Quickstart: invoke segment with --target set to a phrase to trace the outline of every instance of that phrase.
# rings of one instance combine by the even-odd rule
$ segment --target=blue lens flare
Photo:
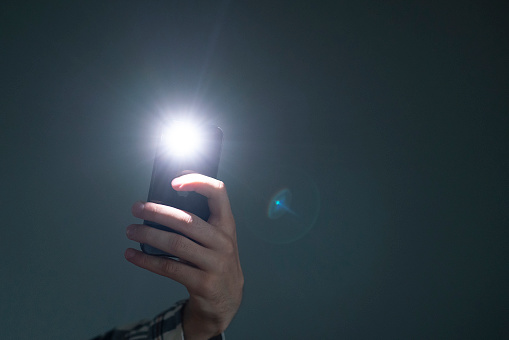
[[[269,202],[267,214],[270,219],[276,219],[291,211],[290,209],[291,205],[292,196],[290,190],[285,188],[281,190],[274,195]]]
[[[320,194],[317,186],[312,177],[297,166],[293,167],[281,166],[276,165],[271,167],[267,172],[260,173],[252,177],[248,186],[243,187],[243,192],[248,193],[251,199],[238,206],[243,208],[240,219],[245,226],[252,231],[254,235],[265,241],[277,244],[290,243],[302,238],[313,228],[320,212]]]

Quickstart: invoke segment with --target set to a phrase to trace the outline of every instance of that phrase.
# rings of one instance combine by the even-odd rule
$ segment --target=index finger
[[[232,214],[229,200],[225,186],[223,182],[213,178],[199,174],[195,173],[191,174],[187,174],[173,179],[172,186],[176,191],[194,191],[208,198],[209,209],[212,217],[222,219],[227,218],[231,218]]]

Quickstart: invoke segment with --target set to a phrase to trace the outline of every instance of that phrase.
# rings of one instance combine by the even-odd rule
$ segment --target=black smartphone
[[[178,192],[171,187],[172,180],[184,174],[193,173],[199,173],[213,178],[217,177],[219,163],[222,145],[223,133],[219,127],[211,125],[194,126],[188,123],[175,121],[162,131],[156,152],[147,201],[170,206],[192,213],[207,221],[210,214],[207,198],[195,192]],[[173,257],[173,255],[146,244],[140,244],[142,251],[150,255]],[[145,220],[143,224],[162,230],[182,234],[172,229],[154,222]]]

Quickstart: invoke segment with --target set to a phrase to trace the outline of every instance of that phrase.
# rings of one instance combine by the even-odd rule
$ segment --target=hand
[[[225,186],[218,180],[198,174],[188,174],[172,180],[172,187],[178,191],[194,191],[207,197],[211,214],[207,222],[192,214],[172,207],[151,203],[136,202],[131,209],[134,217],[159,223],[180,232],[188,237],[139,224],[127,226],[127,237],[135,242],[145,243],[179,257],[181,261],[148,255],[131,248],[126,250],[125,257],[130,262],[157,274],[165,276],[182,284],[187,288],[190,297],[183,311],[183,327],[186,340],[199,339],[207,339],[224,331],[232,320],[240,305],[244,280],[238,254],[235,224]]]

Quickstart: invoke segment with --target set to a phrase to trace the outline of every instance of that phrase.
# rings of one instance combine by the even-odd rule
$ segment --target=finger
[[[212,264],[210,260],[213,256],[210,250],[181,235],[157,229],[144,225],[131,225],[127,227],[126,234],[129,239],[141,243],[147,244],[173,255],[198,267],[206,270],[211,268]]]
[[[199,174],[194,173],[185,175],[175,178],[172,182],[172,187],[178,191],[194,191],[208,198],[208,202],[211,215],[218,219],[232,218],[232,214],[230,204],[224,183],[216,179]]]
[[[200,269],[187,265],[176,260],[148,255],[140,251],[128,247],[124,255],[127,261],[128,261],[139,267],[143,268],[157,274],[167,277],[184,285],[190,290],[194,289],[196,282],[199,282],[203,272]]]
[[[133,216],[149,221],[151,221],[171,228],[206,246],[211,246],[210,240],[215,240],[217,231],[204,221],[195,215],[169,206],[157,204],[149,202],[136,202],[132,207]]]

